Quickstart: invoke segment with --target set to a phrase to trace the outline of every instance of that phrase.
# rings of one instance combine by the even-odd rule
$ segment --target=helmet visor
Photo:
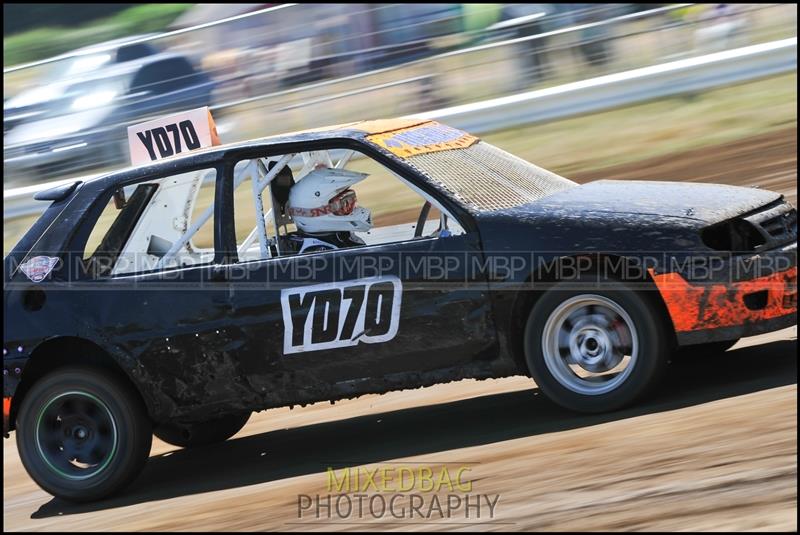
[[[339,216],[350,215],[356,207],[357,203],[356,192],[350,189],[346,189],[331,199],[328,205],[331,214]]]

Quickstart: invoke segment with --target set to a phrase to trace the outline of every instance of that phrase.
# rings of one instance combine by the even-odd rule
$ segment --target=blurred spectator
[[[715,4],[704,11],[700,14],[698,27],[694,35],[695,49],[705,52],[721,51],[746,44],[744,39],[747,29],[747,21],[739,6],[731,4]]]
[[[487,28],[488,31],[495,34],[507,34],[507,38],[519,38],[524,39],[517,46],[520,62],[519,74],[518,78],[520,89],[546,79],[551,73],[547,52],[547,37],[537,37],[546,31],[544,21],[549,13],[553,11],[550,4],[508,4],[503,7],[502,14],[502,21]]]
[[[633,11],[630,6],[623,4],[599,5],[595,4],[559,3],[547,4],[508,4],[503,7],[503,21],[491,26],[486,30],[511,32],[507,38],[523,38],[518,47],[521,65],[519,78],[521,85],[520,89],[547,80],[555,75],[555,67],[548,51],[552,46],[551,32],[579,25],[601,23],[582,30],[578,33],[580,43],[577,48],[583,61],[590,66],[604,66],[613,59],[611,24],[601,24],[606,20]]]
[[[611,41],[612,24],[599,24],[581,31],[580,36],[581,43],[579,48],[585,62],[592,67],[603,66],[610,62],[612,58]],[[621,9],[616,9],[611,6],[598,6],[594,4],[573,4],[576,9],[574,17],[577,24],[587,24],[598,23],[621,14]]]

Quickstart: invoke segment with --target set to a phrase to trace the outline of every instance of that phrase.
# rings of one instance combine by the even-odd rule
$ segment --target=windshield
[[[356,125],[352,128],[369,132],[366,140],[382,149],[400,157],[468,208],[478,211],[487,211],[513,207],[532,202],[559,191],[575,186],[574,182],[530,163],[461,130],[429,120],[404,119],[397,121],[367,121]]]
[[[40,119],[76,113],[100,108],[110,105],[115,100],[125,95],[132,80],[132,74],[127,74],[89,80],[78,81],[65,87],[59,95],[40,104],[41,115],[36,118]]]
[[[96,70],[104,66],[110,62],[113,55],[109,52],[105,53],[99,53],[75,56],[63,61],[56,62],[53,66],[43,78],[43,82],[58,81],[67,78],[86,74]]]
[[[420,154],[408,157],[407,161],[433,181],[441,186],[466,206],[479,211],[486,211],[513,207],[532,202],[549,195],[576,185],[576,183],[528,162],[486,142],[479,140],[467,147]]]
[[[115,96],[122,93],[130,83],[131,74],[115,74],[107,76],[101,76],[98,71],[111,60],[111,54],[95,54],[76,57],[58,63],[36,82],[36,86],[28,88],[4,102],[4,110],[11,112],[18,110],[32,110],[48,112],[45,116],[59,115],[77,111],[91,107],[99,107],[109,102],[109,95],[113,92]],[[76,107],[72,108],[73,100],[85,95],[90,97],[82,101],[78,101]],[[98,98],[93,98],[94,93],[100,93]]]

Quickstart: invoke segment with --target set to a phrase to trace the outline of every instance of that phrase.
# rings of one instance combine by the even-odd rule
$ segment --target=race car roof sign
[[[440,151],[466,148],[479,141],[477,137],[457,129],[434,122],[428,122],[422,124],[367,136],[367,140],[403,158]]]
[[[212,115],[208,107],[203,107],[197,109],[178,113],[128,127],[128,139],[132,165],[139,165],[148,163],[191,151],[221,144]]]

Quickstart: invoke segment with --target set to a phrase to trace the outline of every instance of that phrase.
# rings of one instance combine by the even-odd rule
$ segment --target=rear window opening
[[[203,169],[168,176],[117,190],[106,202],[88,237],[83,254],[85,272],[92,278],[147,272],[156,269],[176,268],[210,263],[214,255],[213,230],[213,206],[216,169]]]

